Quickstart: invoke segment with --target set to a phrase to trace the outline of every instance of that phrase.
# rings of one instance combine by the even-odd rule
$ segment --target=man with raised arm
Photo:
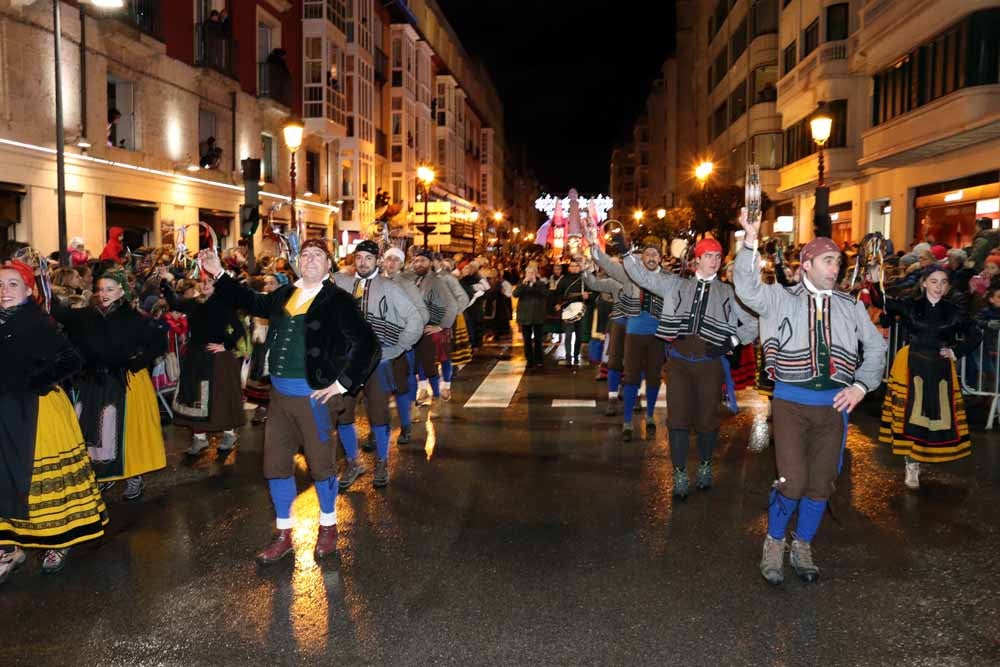
[[[712,456],[717,443],[720,423],[719,406],[723,386],[727,387],[728,404],[731,411],[737,410],[727,357],[737,344],[751,342],[757,335],[757,320],[739,305],[732,286],[716,278],[722,259],[722,246],[715,238],[703,238],[694,248],[697,266],[694,276],[686,279],[665,271],[650,272],[635,256],[627,255],[623,264],[629,277],[641,287],[662,298],[663,308],[655,334],[669,342],[667,391],[669,440],[674,471],[673,497],[683,501],[688,495],[689,481],[686,469],[692,428],[696,431],[699,456],[696,488],[707,491],[712,485]]]
[[[267,294],[259,294],[226,275],[214,250],[204,250],[198,255],[203,269],[216,279],[216,296],[220,300],[248,311],[253,316],[269,318],[267,342],[272,385],[264,445],[263,466],[277,518],[277,537],[256,556],[261,564],[275,563],[293,552],[291,509],[297,494],[294,472],[294,456],[302,447],[317,493],[320,508],[319,529],[314,555],[319,559],[337,550],[336,501],[338,486],[335,457],[330,435],[341,414],[350,408],[348,397],[358,395],[380,360],[380,342],[351,295],[329,281],[333,261],[324,240],[306,240],[299,255],[300,280]]]
[[[786,532],[793,513],[799,514],[790,549],[790,562],[799,579],[813,583],[820,575],[812,557],[811,544],[820,524],[841,467],[849,413],[881,383],[885,362],[886,342],[874,327],[862,303],[835,288],[841,260],[840,248],[829,238],[817,237],[804,246],[800,254],[802,281],[790,287],[762,284],[757,246],[760,219],[748,221],[745,208],[739,221],[745,231],[743,246],[736,257],[734,279],[738,297],[759,315],[765,373],[775,381],[773,410],[775,449],[778,478],[771,493],[767,528],[760,565],[761,575],[771,584],[782,583]]]
[[[607,273],[609,277],[622,285],[620,298],[625,316],[624,371],[622,379],[623,409],[623,440],[632,440],[632,420],[642,378],[646,378],[646,434],[651,435],[655,430],[654,412],[659,390],[661,370],[665,360],[665,350],[663,341],[657,339],[655,335],[663,306],[663,300],[658,294],[642,288],[638,282],[627,274],[623,263],[615,263],[597,244],[596,228],[591,227],[586,231],[595,263]],[[650,244],[642,250],[641,267],[635,270],[645,273],[660,273],[660,250]]]

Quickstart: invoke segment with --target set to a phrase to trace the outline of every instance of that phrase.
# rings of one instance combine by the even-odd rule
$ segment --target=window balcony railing
[[[377,83],[383,84],[387,82],[389,73],[388,60],[387,54],[380,47],[375,47],[374,52],[374,77]]]
[[[125,8],[116,16],[123,22],[158,40],[163,42],[160,5],[159,0],[127,0]]]
[[[237,58],[237,44],[226,32],[222,22],[206,22],[197,24],[195,28],[196,58],[196,65],[213,69],[231,78],[236,78],[235,65]]]
[[[388,142],[386,133],[377,129],[375,131],[375,153],[384,158],[388,158]]]
[[[259,81],[257,97],[270,99],[290,108],[292,97],[291,77],[287,67],[283,62],[266,62],[258,64],[258,73]]]

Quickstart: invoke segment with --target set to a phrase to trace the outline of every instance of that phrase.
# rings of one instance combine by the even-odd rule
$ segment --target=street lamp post
[[[290,205],[291,229],[299,233],[300,243],[304,236],[298,228],[298,224],[296,208],[296,154],[302,143],[304,129],[304,125],[298,120],[292,120],[286,124],[283,130],[284,141],[291,154],[290,175]]]
[[[423,234],[423,247],[428,249],[428,234],[436,228],[429,224],[429,188],[436,178],[436,173],[432,167],[428,165],[420,165],[417,169],[417,179],[421,183],[423,192],[424,222],[418,228]]]
[[[829,189],[824,182],[824,147],[831,135],[833,120],[824,102],[821,102],[810,120],[811,135],[818,148],[818,178],[815,193],[814,218],[814,236],[830,237],[832,233],[832,225],[829,214]]]
[[[475,257],[478,235],[478,222],[480,215],[478,209],[474,208],[470,214],[470,219],[472,223],[472,253]]]
[[[55,75],[55,109],[57,177],[57,229],[60,263],[69,266],[65,172],[65,153],[64,149],[65,137],[63,122],[63,104],[61,66],[61,29],[60,0],[53,0],[54,65]],[[104,9],[115,9],[124,7],[124,0],[91,0],[91,4]],[[81,109],[81,115],[85,118],[87,109]],[[85,24],[80,27],[85,30]],[[81,4],[80,11],[84,9]]]

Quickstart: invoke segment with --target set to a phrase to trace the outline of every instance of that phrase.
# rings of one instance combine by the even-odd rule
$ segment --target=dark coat
[[[518,300],[516,311],[516,319],[518,324],[522,326],[529,325],[541,325],[545,323],[547,304],[549,293],[548,283],[540,278],[530,286],[522,282],[514,287],[513,294]]]
[[[214,294],[203,302],[196,299],[184,299],[177,296],[164,281],[161,288],[162,293],[172,310],[184,313],[188,316],[188,320],[191,345],[204,346],[211,343],[221,343],[229,350],[234,350],[245,333],[245,329],[234,308],[215,298]]]
[[[0,328],[0,444],[0,517],[27,520],[28,516],[28,500],[34,463],[38,407],[38,397],[49,393],[58,383],[77,371],[82,365],[82,360],[66,338],[59,333],[51,319],[31,300],[19,307]]]
[[[324,389],[338,381],[350,395],[357,395],[381,359],[381,347],[374,331],[361,312],[353,297],[327,280],[311,304],[305,316],[305,329],[306,379],[311,389]],[[297,289],[292,285],[285,285],[269,294],[258,294],[224,274],[217,282],[215,295],[220,301],[245,310],[254,316],[268,318],[271,329],[277,331],[286,315],[285,305]]]
[[[84,372],[89,375],[104,373],[123,377],[127,371],[136,372],[150,367],[158,356],[165,352],[167,345],[165,324],[142,315],[122,301],[116,308],[105,314],[97,308],[69,309],[53,303],[52,314],[64,327],[68,337],[84,359]]]

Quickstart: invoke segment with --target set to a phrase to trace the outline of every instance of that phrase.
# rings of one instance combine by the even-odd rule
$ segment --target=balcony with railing
[[[195,25],[196,65],[212,69],[230,78],[236,78],[235,65],[238,59],[237,52],[237,44],[228,33],[222,23],[209,21]]]
[[[384,158],[388,158],[388,139],[386,133],[381,130],[375,129],[375,153]]]
[[[136,28],[143,33],[163,42],[160,4],[159,0],[128,0],[124,9],[117,15],[120,20]]]
[[[292,107],[292,78],[285,62],[274,59],[267,62],[258,63],[258,89],[257,94],[258,98],[269,99],[288,108]]]
[[[388,56],[381,48],[375,46],[374,53],[374,76],[375,80],[379,85],[383,85],[388,82],[389,73]]]
[[[785,98],[796,93],[801,90],[813,88],[816,83],[830,77],[841,77],[849,75],[847,40],[837,40],[823,43],[805,57],[790,71],[785,74],[777,83],[778,98]]]

